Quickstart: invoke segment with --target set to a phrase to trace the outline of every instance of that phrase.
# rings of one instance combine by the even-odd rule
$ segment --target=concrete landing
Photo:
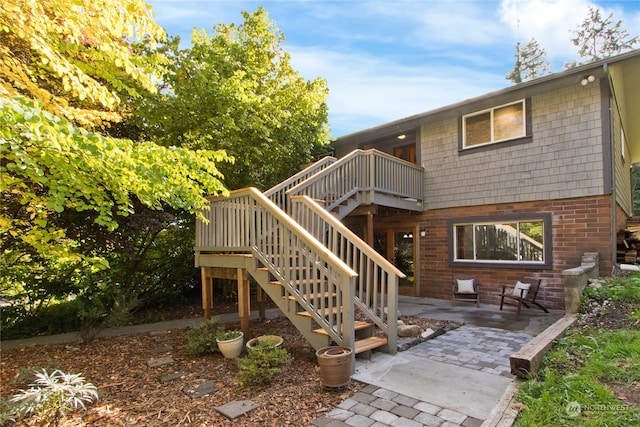
[[[356,360],[356,372],[353,379],[399,393],[438,406],[456,411],[471,417],[483,420],[487,418],[509,385],[514,380],[505,377],[423,358],[417,355],[403,353],[392,356],[381,353],[373,354],[371,360]]]

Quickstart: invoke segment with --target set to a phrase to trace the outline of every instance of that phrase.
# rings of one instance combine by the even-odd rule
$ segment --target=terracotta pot
[[[239,337],[228,340],[223,341],[216,339],[217,344],[218,348],[221,352],[225,358],[235,358],[239,356],[242,350],[244,342],[244,336],[242,332]]]

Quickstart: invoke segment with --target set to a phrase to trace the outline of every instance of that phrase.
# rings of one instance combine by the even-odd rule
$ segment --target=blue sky
[[[172,0],[146,0],[154,9],[156,22],[171,35],[180,35],[183,43],[189,43],[192,29],[205,29],[210,33],[216,23],[242,23],[241,10],[252,12],[262,5],[285,36],[284,49],[291,54],[292,66],[308,81],[320,76],[327,80],[330,92],[328,103],[332,137],[337,137],[391,121],[438,108],[510,86],[504,75],[513,68],[516,41],[526,44],[533,36],[546,51],[554,72],[562,70],[564,63],[578,60],[577,49],[570,41],[576,28],[587,16],[589,6],[599,7],[605,17],[612,11],[614,21],[623,20],[623,27],[632,35],[640,34],[640,0],[595,1],[579,0],[503,0],[499,1],[425,0],[401,1],[361,0],[273,0],[251,1],[206,0],[194,1]]]

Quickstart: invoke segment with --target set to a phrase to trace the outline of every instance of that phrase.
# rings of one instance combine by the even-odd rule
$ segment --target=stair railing
[[[281,284],[284,290],[283,299],[293,300],[309,313],[319,326],[325,330],[337,344],[353,348],[355,343],[354,316],[355,280],[358,274],[254,187],[231,192],[230,197],[209,197],[209,208],[203,211],[204,220],[196,219],[196,252],[249,252],[261,262]],[[325,298],[329,294],[334,298]]]
[[[395,353],[397,346],[397,332],[398,280],[407,277],[387,260],[374,250],[332,215],[307,196],[295,196],[291,198],[292,208],[292,218],[345,263],[357,272],[354,302],[357,308],[378,326],[387,336],[389,353]]]
[[[302,182],[308,179],[312,176],[325,169],[338,160],[335,157],[327,156],[310,165],[299,172],[268,190],[263,193],[267,197],[283,210],[287,211],[287,201],[286,192]]]
[[[290,188],[286,193],[289,198],[298,195],[306,195],[315,200],[321,200],[325,202],[324,208],[330,212],[349,199],[356,199],[358,203],[374,203],[376,193],[398,198],[409,199],[419,201],[423,200],[423,168],[419,166],[375,149],[363,150],[359,149],[352,152],[306,180]]]

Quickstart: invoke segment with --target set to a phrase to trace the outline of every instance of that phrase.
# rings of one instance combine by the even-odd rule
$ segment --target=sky
[[[174,0],[145,0],[153,9],[156,22],[172,36],[180,35],[183,47],[188,47],[193,29],[205,29],[210,35],[216,23],[239,24],[243,22],[241,11],[255,12],[262,5],[286,39],[282,46],[291,56],[292,67],[304,78],[310,80],[320,77],[327,81],[330,93],[327,100],[331,133],[334,138],[473,98],[512,85],[504,76],[514,68],[516,43],[520,41],[522,45],[534,38],[545,51],[554,72],[562,71],[565,63],[579,60],[577,49],[571,42],[575,30],[587,18],[589,6],[599,8],[604,18],[613,13],[613,22],[623,20],[623,28],[632,36],[640,34],[640,0],[591,1],[587,0],[419,0],[405,1],[361,0],[268,0],[256,1],[202,0],[196,1]]]

